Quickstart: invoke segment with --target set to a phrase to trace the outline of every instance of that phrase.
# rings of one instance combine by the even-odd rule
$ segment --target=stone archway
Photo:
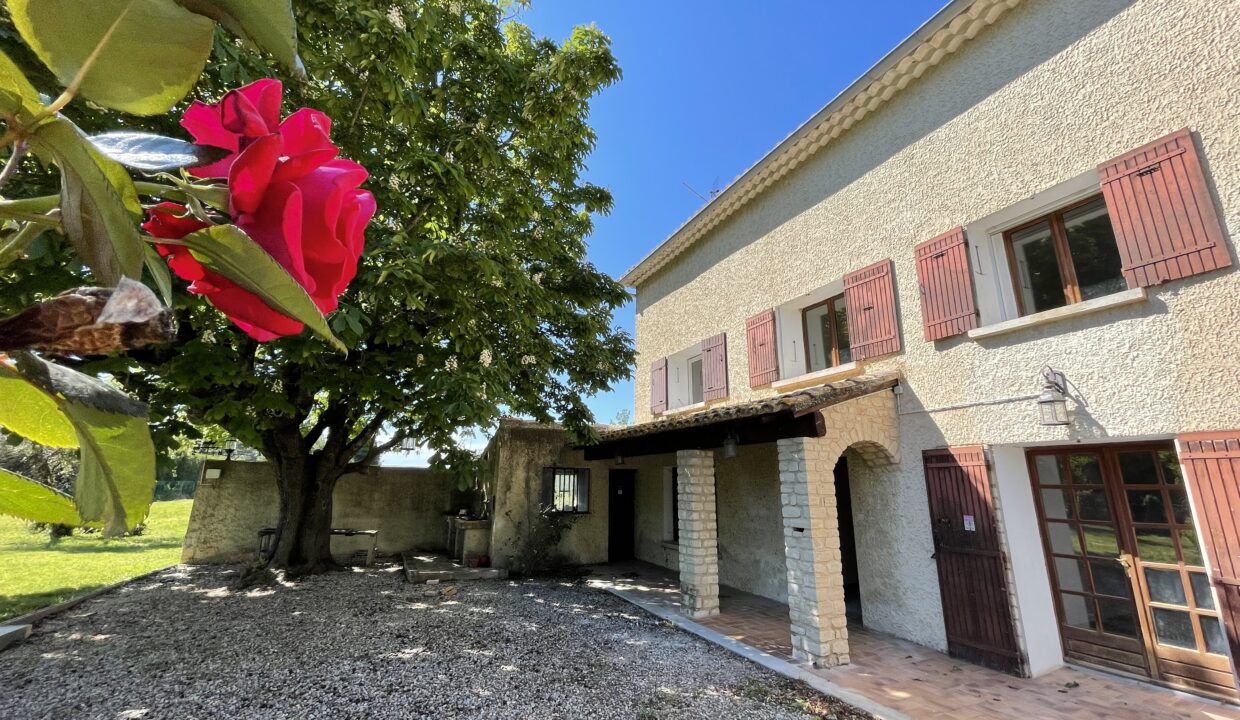
[[[838,458],[851,447],[870,466],[885,466],[899,462],[898,423],[894,393],[878,392],[822,409],[826,432],[823,437],[785,439],[777,441],[788,583],[788,599],[794,658],[822,666],[848,664],[849,654],[838,520],[833,471]]]

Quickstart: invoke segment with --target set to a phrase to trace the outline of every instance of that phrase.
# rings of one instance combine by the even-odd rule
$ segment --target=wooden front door
[[[1014,674],[1021,674],[1022,660],[1012,619],[1004,557],[999,541],[984,449],[979,446],[924,451],[923,455],[934,544],[949,652],[953,656]]]
[[[1065,658],[1149,677],[1165,684],[1215,695],[1235,696],[1234,683],[1178,457],[1172,443],[1040,449],[1027,453],[1054,592]]]
[[[635,470],[613,469],[609,471],[608,536],[608,562],[621,562],[632,560],[634,556],[635,528],[635,484],[636,474]]]

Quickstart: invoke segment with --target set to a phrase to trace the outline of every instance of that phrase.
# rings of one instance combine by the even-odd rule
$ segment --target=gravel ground
[[[226,568],[178,567],[83,604],[41,624],[27,642],[0,655],[0,718],[178,718],[642,718],[864,719],[869,716],[765,670],[671,626],[606,593],[573,583],[492,581],[439,586],[405,584],[397,568],[333,573],[286,585],[240,591],[231,589],[237,571]]]

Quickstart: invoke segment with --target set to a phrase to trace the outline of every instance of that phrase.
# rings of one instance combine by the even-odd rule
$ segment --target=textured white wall
[[[778,466],[774,443],[741,447],[736,458],[725,458],[717,451],[715,464],[720,580],[722,584],[783,602],[787,601],[787,576],[785,563]]]

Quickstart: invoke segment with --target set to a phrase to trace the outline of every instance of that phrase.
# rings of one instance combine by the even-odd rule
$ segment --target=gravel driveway
[[[334,573],[288,585],[242,591],[230,590],[237,571],[228,568],[178,567],[132,584],[43,622],[27,642],[0,655],[0,718],[456,718],[836,718],[843,720],[869,717],[676,629],[609,594],[572,583],[491,581],[440,586],[407,585],[396,568]]]

